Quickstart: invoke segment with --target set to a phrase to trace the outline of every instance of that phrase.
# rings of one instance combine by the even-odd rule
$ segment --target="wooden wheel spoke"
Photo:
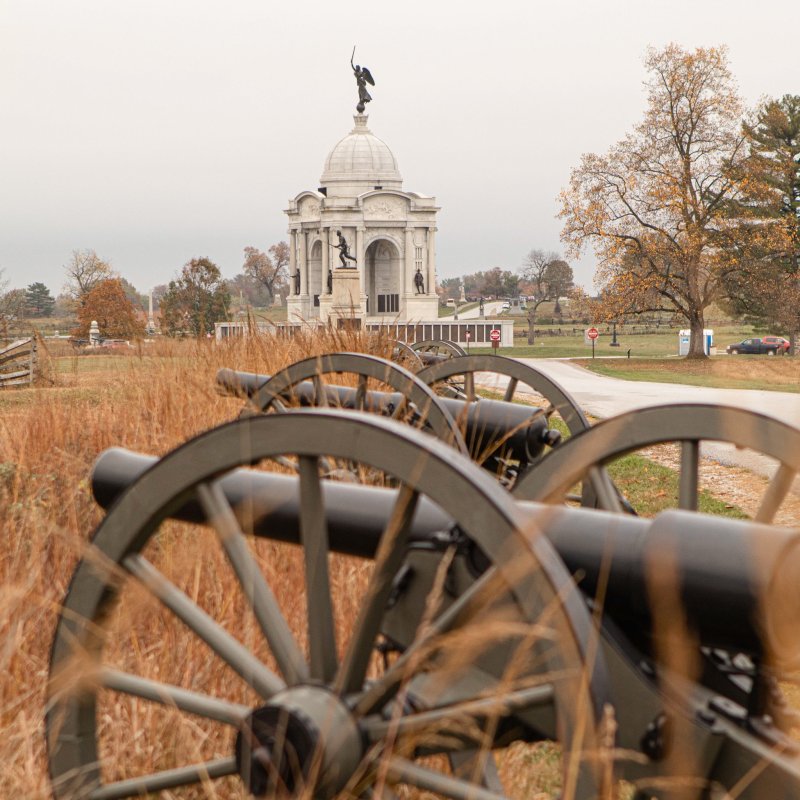
[[[460,737],[467,747],[483,747],[487,743],[476,738],[471,739],[464,724],[466,720],[473,720],[480,723],[488,717],[502,716],[554,704],[555,694],[552,684],[536,686],[507,692],[503,694],[461,702],[400,717],[396,719],[385,719],[379,716],[362,720],[361,725],[368,739],[374,742],[380,741],[388,736],[413,737],[445,731],[454,735],[460,728]],[[478,730],[483,731],[483,725],[479,723]]]
[[[464,375],[464,391],[469,402],[474,401],[476,397],[474,374],[473,372],[466,372]]]
[[[607,472],[604,467],[594,465],[588,469],[587,476],[592,488],[594,491],[601,508],[618,513],[622,513],[622,506],[616,489]]]
[[[698,507],[699,461],[699,440],[686,440],[681,443],[678,508],[686,510],[696,511]]]
[[[131,555],[124,558],[123,565],[135,577],[166,607],[211,648],[263,698],[268,698],[284,687],[283,681],[270,670],[243,645],[219,625],[184,593],[168,580],[142,555]]]
[[[314,401],[316,406],[324,408],[328,406],[328,398],[325,390],[325,386],[319,373],[317,373],[312,377],[312,381],[314,389]]]
[[[512,400],[518,384],[518,379],[512,377],[510,378],[504,394],[503,400],[506,402],[511,402]]]
[[[778,509],[792,487],[797,472],[786,464],[782,463],[768,485],[754,518],[758,522],[771,523]]]
[[[370,582],[362,602],[361,611],[335,684],[335,690],[345,694],[356,691],[362,686],[373,648],[392,588],[392,582],[406,555],[406,545],[411,524],[419,498],[419,493],[403,485],[399,492],[386,529],[382,534]]]
[[[387,777],[391,782],[402,783],[458,800],[500,800],[505,795],[481,787],[471,782],[439,773],[399,757],[390,757],[386,766]]]
[[[197,495],[208,520],[215,529],[235,573],[242,590],[274,655],[282,675],[289,685],[301,682],[308,677],[308,670],[303,655],[292,634],[275,597],[253,557],[233,511],[226,498],[219,482],[198,485]]]
[[[300,492],[300,528],[304,554],[311,678],[328,681],[333,680],[337,667],[337,656],[328,562],[328,533],[319,472],[319,465],[317,457],[301,456],[299,460]]]
[[[100,674],[100,683],[104,688],[148,700],[192,714],[236,726],[251,712],[249,707],[227,701],[204,694],[105,667]]]
[[[89,800],[121,800],[122,798],[139,797],[143,795],[185,786],[193,785],[235,774],[237,773],[235,758],[227,757],[203,763],[154,773],[109,784],[94,790],[88,795]]]
[[[363,411],[365,406],[367,391],[368,379],[366,375],[361,374],[358,378],[358,382],[354,404],[356,410]]]

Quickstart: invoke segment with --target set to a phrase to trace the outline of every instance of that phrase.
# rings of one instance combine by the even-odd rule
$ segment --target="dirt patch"
[[[738,507],[750,516],[754,516],[769,483],[769,479],[755,474],[746,469],[724,465],[711,458],[700,458],[699,472],[699,489],[704,489],[729,504]],[[676,444],[668,444],[639,450],[639,454],[671,469],[680,471],[680,446]],[[774,520],[775,524],[796,527],[800,524],[800,497],[794,494],[789,494],[780,507]]]

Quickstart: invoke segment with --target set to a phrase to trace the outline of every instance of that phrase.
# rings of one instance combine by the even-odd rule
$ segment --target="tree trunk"
[[[532,345],[534,344],[535,334],[535,327],[536,307],[532,305],[529,309],[527,317],[529,325],[527,337],[527,344]]]
[[[704,316],[701,310],[690,315],[689,321],[690,327],[690,344],[687,358],[692,359],[703,359],[707,358],[704,348],[704,339],[703,335],[704,325]]]

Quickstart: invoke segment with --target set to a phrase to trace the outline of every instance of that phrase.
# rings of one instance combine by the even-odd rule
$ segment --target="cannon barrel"
[[[499,441],[503,441],[503,449],[513,458],[526,463],[533,462],[543,451],[549,431],[547,417],[528,406],[508,402],[485,399],[471,403],[464,400],[440,397],[441,402],[455,420],[465,422],[465,440],[472,454],[478,457]],[[218,387],[227,393],[254,398],[271,376],[225,369],[220,369],[216,378]],[[364,409],[372,412],[389,414],[404,398],[400,392],[367,391]],[[356,389],[326,384],[325,388],[328,405],[354,409],[356,400]],[[305,380],[293,387],[293,393],[301,405],[310,406],[314,404],[314,385]]]
[[[587,597],[595,597],[601,584],[605,586],[604,612],[634,640],[646,647],[653,630],[653,599],[659,585],[668,586],[664,598],[680,597],[689,627],[695,632],[702,644],[761,655],[766,652],[790,662],[800,656],[795,621],[800,614],[800,533],[788,529],[679,511],[664,512],[653,520],[583,509],[522,503],[536,514],[538,526],[552,543]],[[222,488],[241,521],[257,535],[285,542],[299,543],[299,486],[295,476],[240,469],[222,477]],[[385,528],[396,497],[396,490],[325,481],[322,488],[332,550],[366,558],[374,555],[380,535]],[[158,459],[114,447],[99,456],[92,473],[92,489],[99,504],[105,508]],[[451,522],[436,505],[422,497],[413,519],[410,540],[417,545],[434,544],[435,533],[450,529]],[[174,517],[191,522],[205,521],[199,505],[191,501],[175,512]]]

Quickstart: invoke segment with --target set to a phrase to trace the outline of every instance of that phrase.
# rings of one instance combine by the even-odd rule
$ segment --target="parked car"
[[[505,301],[502,305],[502,311],[509,310],[511,306],[509,301]]]
[[[726,352],[733,355],[740,354],[764,354],[773,356],[777,353],[783,354],[785,351],[783,346],[774,341],[770,341],[760,338],[750,338],[737,343],[732,344],[727,346]],[[775,339],[779,337],[768,337],[771,339]]]
[[[779,351],[783,351],[779,354],[784,354],[788,352],[790,348],[790,342],[783,337],[777,336],[766,336],[761,338],[766,343],[778,345]]]

